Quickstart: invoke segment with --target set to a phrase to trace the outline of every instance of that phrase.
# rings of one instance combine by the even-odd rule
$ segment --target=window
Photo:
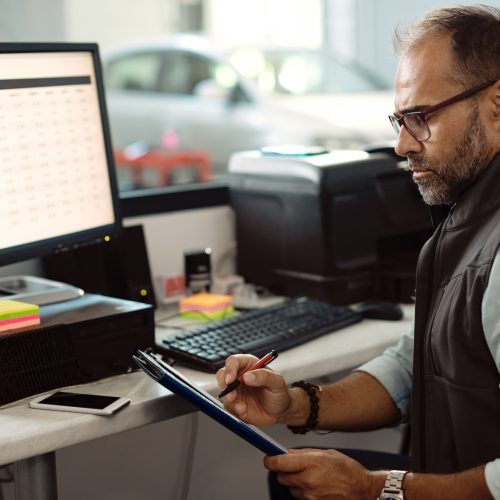
[[[145,53],[143,54],[129,55],[110,62],[106,69],[105,76],[107,87],[113,89],[155,91],[161,63],[161,58],[160,54],[152,53]]]
[[[189,53],[179,51],[175,52],[173,51],[165,54],[163,69],[159,82],[159,91],[171,94],[179,94],[192,95],[195,87],[199,82],[210,79],[210,60]]]

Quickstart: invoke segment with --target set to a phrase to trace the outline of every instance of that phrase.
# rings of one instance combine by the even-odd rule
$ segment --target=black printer
[[[293,150],[293,154],[252,151],[236,153],[231,158],[229,168],[230,200],[236,216],[237,270],[249,283],[263,285],[280,294],[310,296],[341,304],[348,304],[370,299],[380,299],[409,302],[414,294],[416,262],[420,248],[432,232],[429,211],[400,159],[390,154],[356,151],[309,152],[299,153]]]

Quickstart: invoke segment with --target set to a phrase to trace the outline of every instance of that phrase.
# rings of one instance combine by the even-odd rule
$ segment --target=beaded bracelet
[[[291,384],[291,388],[298,387],[306,391],[310,401],[310,413],[305,425],[303,426],[293,426],[289,425],[287,426],[292,433],[297,434],[305,434],[311,430],[315,429],[319,422],[318,412],[319,414],[319,399],[317,392],[321,390],[319,386],[305,381],[299,381]]]

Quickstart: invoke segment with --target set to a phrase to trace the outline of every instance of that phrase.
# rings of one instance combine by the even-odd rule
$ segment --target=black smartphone
[[[130,403],[129,399],[121,397],[58,391],[47,395],[43,395],[32,400],[29,404],[31,408],[83,413],[87,413],[110,416],[126,406]]]

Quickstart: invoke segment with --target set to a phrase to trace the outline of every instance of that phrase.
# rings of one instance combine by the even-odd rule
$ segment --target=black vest
[[[446,219],[422,249],[417,268],[417,275],[412,403],[412,448],[413,470],[435,473],[447,473],[460,471],[500,457],[500,375],[485,339],[482,323],[481,306],[494,258],[500,245],[500,153],[473,185],[464,191]]]

